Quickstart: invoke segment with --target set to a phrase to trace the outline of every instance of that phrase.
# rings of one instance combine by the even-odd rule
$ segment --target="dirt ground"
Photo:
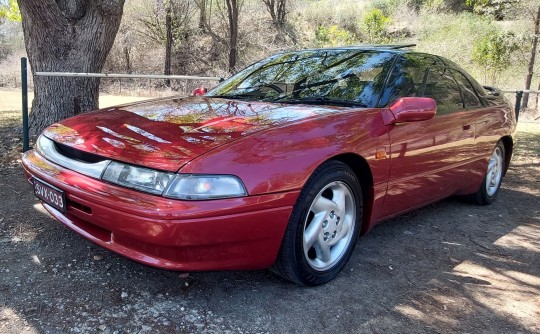
[[[20,142],[17,138],[17,116],[4,118],[0,128],[0,333],[173,333],[317,333],[325,331],[339,333],[540,333],[540,124],[525,123],[520,126],[519,145],[497,201],[491,206],[479,207],[448,199],[379,225],[359,240],[356,250],[343,272],[333,281],[323,286],[312,288],[301,287],[280,279],[268,271],[184,273],[157,270],[138,264],[100,248],[80,237],[49,217],[35,199],[18,162]]]

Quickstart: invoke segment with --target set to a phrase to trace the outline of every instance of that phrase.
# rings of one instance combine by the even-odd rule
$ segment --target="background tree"
[[[198,27],[202,32],[206,32],[205,29],[205,23],[207,20],[208,4],[208,0],[194,0],[194,1],[196,5],[199,9],[199,18]]]
[[[238,54],[238,35],[240,4],[240,0],[225,0],[227,9],[227,14],[229,25],[229,56],[228,69],[230,73],[234,73],[236,66]]]
[[[473,44],[472,60],[485,69],[485,74],[484,82],[489,80],[492,85],[497,85],[499,76],[502,70],[510,65],[512,52],[516,50],[517,46],[513,35],[499,30],[495,27],[491,31],[487,31],[485,35],[477,39]]]
[[[276,27],[282,28],[286,21],[287,9],[287,0],[262,0],[268,11],[271,15],[272,21]]]
[[[157,0],[153,5],[152,14],[139,19],[144,25],[146,29],[137,30],[138,33],[164,46],[165,51],[164,58],[163,73],[170,76],[173,72],[174,59],[177,58],[179,49],[186,40],[191,34],[191,29],[190,25],[193,12],[192,0]],[[166,87],[171,87],[171,81],[166,78],[165,83]]]
[[[124,4],[124,0],[19,0],[18,4],[21,12],[26,49],[32,71],[67,72],[101,72],[109,51],[112,46],[120,24]],[[34,77],[34,97],[30,119],[30,129],[33,134],[39,133],[48,125],[74,115],[98,108],[100,79],[90,78]]]
[[[537,10],[536,15],[533,15],[534,25],[534,35],[532,36],[531,47],[531,51],[528,65],[527,70],[527,74],[525,82],[525,90],[530,90],[532,82],[533,77],[537,51],[538,39],[540,32],[540,5]],[[522,108],[527,108],[529,100],[529,93],[524,93],[522,103]],[[540,89],[540,83],[539,86]]]
[[[499,21],[504,19],[510,10],[518,4],[521,0],[466,0],[466,5],[470,7],[476,14],[484,15]]]
[[[228,55],[228,73],[235,73],[238,53],[239,16],[243,0],[216,0],[216,6],[221,19],[226,22],[226,38],[214,31],[210,22],[211,15],[208,15],[204,25],[206,31],[214,40],[214,42],[218,42],[227,45],[229,50]],[[198,0],[199,7],[200,5],[206,2]]]

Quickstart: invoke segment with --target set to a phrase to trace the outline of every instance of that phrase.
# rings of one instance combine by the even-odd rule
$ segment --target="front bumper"
[[[159,268],[185,271],[255,269],[266,268],[275,261],[288,220],[300,191],[209,201],[180,201],[147,194],[102,182],[67,169],[50,162],[33,150],[24,154],[22,160],[29,183],[35,177],[65,191],[67,206],[65,214],[44,203],[44,207],[59,221],[82,236],[103,247],[141,263]]]

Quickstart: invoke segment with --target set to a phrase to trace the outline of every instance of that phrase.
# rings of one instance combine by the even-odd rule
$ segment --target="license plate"
[[[66,207],[65,196],[63,191],[35,178],[34,177],[33,182],[35,196],[44,202],[48,204],[57,210],[64,212]]]

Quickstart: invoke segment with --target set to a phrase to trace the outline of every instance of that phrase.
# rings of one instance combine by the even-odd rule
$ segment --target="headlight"
[[[111,162],[107,167],[101,178],[106,181],[127,187],[154,194],[161,195],[175,174],[162,172],[146,168],[138,167],[117,162]]]
[[[244,185],[238,177],[230,175],[182,175],[178,174],[168,187],[162,196],[173,198],[188,200],[199,200],[225,198],[239,197],[247,195]]]

